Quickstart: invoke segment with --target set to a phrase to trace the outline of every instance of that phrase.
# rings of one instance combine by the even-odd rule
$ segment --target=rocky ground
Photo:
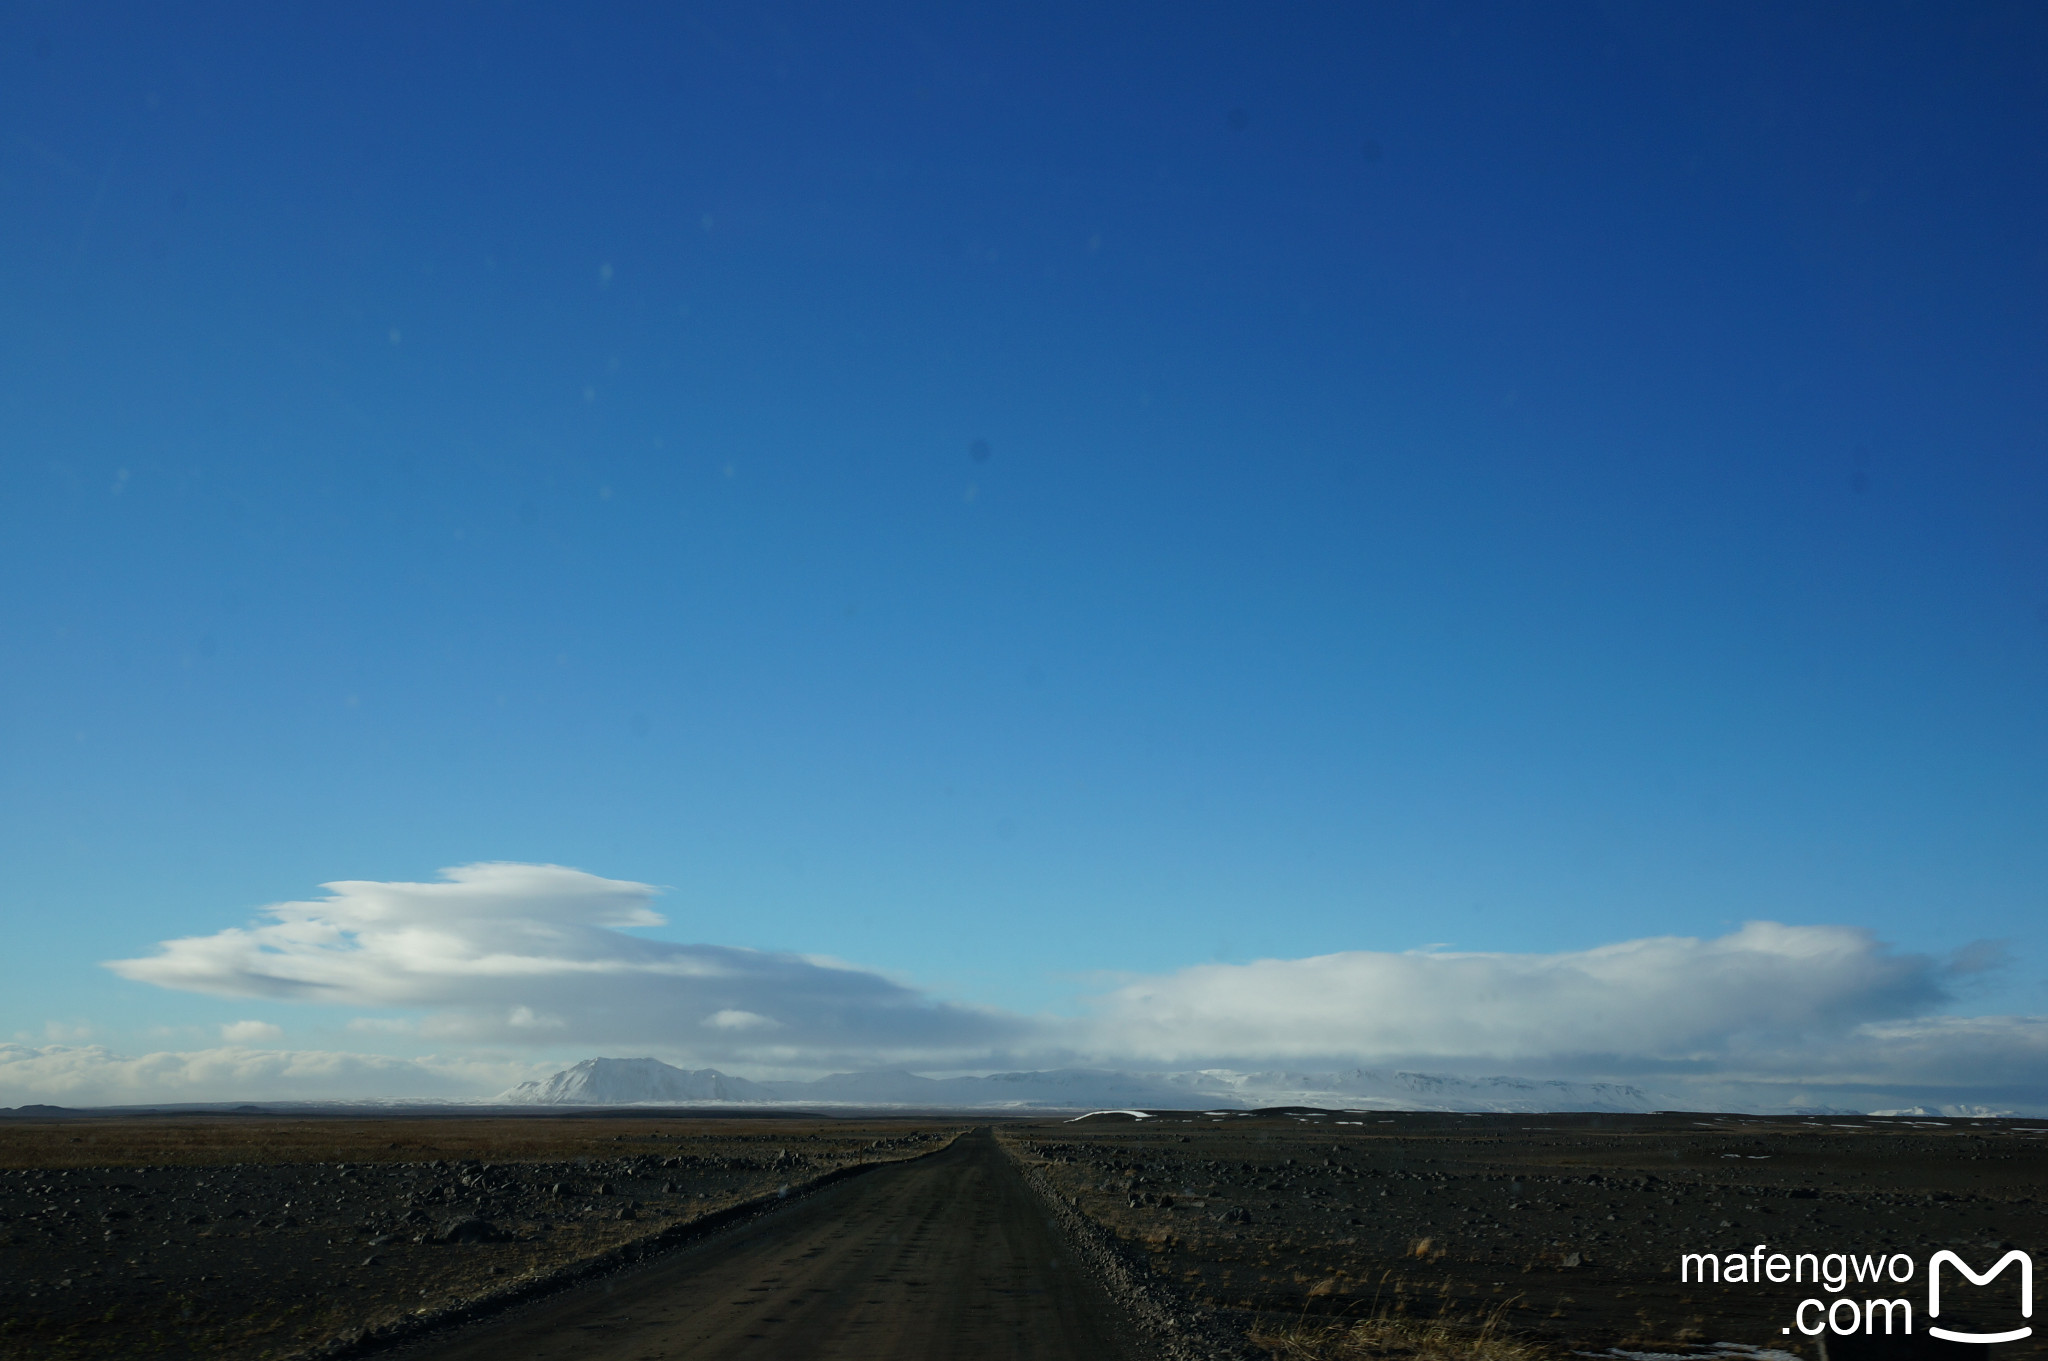
[[[1982,1269],[2013,1245],[2040,1256],[2048,1249],[2048,1131],[2027,1122],[1664,1116],[1170,1115],[1139,1121],[1121,1115],[1002,1128],[1004,1142],[1074,1208],[1148,1258],[1154,1275],[1243,1335],[1270,1339],[1373,1318],[1483,1320],[1556,1351],[1692,1351],[1723,1342],[1815,1355],[1813,1340],[1783,1332],[1801,1298],[1834,1296],[1810,1285],[1682,1285],[1677,1271],[1681,1252],[1792,1252],[1909,1253],[1922,1268],[1933,1250],[1951,1248]],[[1951,1293],[1942,1323],[2009,1328],[2019,1309],[2012,1271],[1995,1287]],[[1907,1285],[1845,1291],[1925,1300],[1924,1275]],[[2039,1336],[1993,1349],[2014,1358],[2046,1351]]]
[[[400,1120],[272,1119],[253,1117],[9,1122],[0,1128],[0,1357],[286,1357],[398,1334],[414,1321],[462,1311],[494,1296],[524,1291],[686,1224],[861,1163],[896,1160],[939,1148],[958,1128],[906,1121],[714,1120],[582,1117]]]
[[[1225,1354],[1344,1329],[1383,1341],[1363,1350],[1295,1349],[1293,1356],[1424,1354],[1422,1324],[1492,1325],[1543,1355],[1693,1352],[1726,1343],[1815,1357],[1812,1340],[1782,1331],[1813,1286],[1681,1283],[1681,1252],[1908,1253],[1922,1272],[1929,1253],[1950,1247],[1981,1269],[2013,1245],[2041,1257],[2048,1246],[2048,1130],[2026,1122],[1665,1116],[1453,1116],[1283,1113],[1026,1121],[998,1126],[1003,1144],[1074,1218],[1068,1231],[1130,1261],[1125,1303],[1196,1352]],[[233,1117],[0,1121],[0,1358],[333,1355],[542,1288],[859,1164],[907,1158],[940,1147],[963,1127],[935,1122],[585,1115],[392,1119]],[[1992,1287],[1953,1290],[1942,1323],[1993,1330],[2018,1323],[2017,1283],[2010,1272]],[[1924,1334],[1925,1278],[1843,1293],[1911,1298]],[[2000,1361],[2044,1352],[2039,1336],[1993,1349]]]

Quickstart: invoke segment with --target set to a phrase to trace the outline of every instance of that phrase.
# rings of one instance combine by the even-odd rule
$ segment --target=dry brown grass
[[[1510,1333],[1505,1326],[1505,1304],[1476,1319],[1441,1316],[1423,1319],[1382,1312],[1368,1319],[1333,1322],[1302,1322],[1288,1328],[1255,1331],[1252,1340],[1267,1349],[1277,1361],[1364,1361],[1368,1358],[1402,1358],[1406,1361],[1553,1361],[1555,1349]]]

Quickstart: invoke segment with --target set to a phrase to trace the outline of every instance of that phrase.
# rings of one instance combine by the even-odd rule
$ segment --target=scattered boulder
[[[463,1216],[449,1221],[437,1232],[430,1236],[430,1242],[444,1244],[498,1242],[510,1241],[511,1235],[487,1220],[473,1216]]]

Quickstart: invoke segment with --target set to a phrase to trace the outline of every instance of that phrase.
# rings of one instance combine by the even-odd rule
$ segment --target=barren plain
[[[0,1357],[277,1357],[355,1352],[619,1261],[694,1223],[726,1217],[855,1167],[907,1158],[943,1145],[960,1127],[902,1120],[682,1119],[633,1116],[366,1119],[233,1116],[0,1121]]]
[[[2028,1122],[1850,1117],[1463,1115],[1311,1112],[1110,1114],[1004,1122],[961,1143],[964,1121],[687,1116],[615,1111],[544,1116],[375,1118],[243,1116],[0,1120],[0,1357],[283,1357],[352,1355],[889,1356],[1473,1357],[1488,1361],[1597,1356],[1819,1357],[1818,1339],[1786,1331],[1812,1286],[1681,1282],[1681,1253],[1907,1254],[1918,1265],[1944,1247],[1983,1269],[2012,1247],[2038,1252],[2048,1203],[2048,1130]],[[1992,1331],[2020,1316],[2016,1272],[1989,1286],[1951,1292],[1942,1323]],[[2038,1336],[1992,1348],[1994,1361],[2042,1354]],[[1828,1361],[1856,1361],[1862,1340],[1833,1338]],[[1925,1304],[1924,1278],[1879,1292]]]
[[[1146,1258],[1193,1306],[1277,1347],[1365,1323],[1449,1319],[1561,1352],[1687,1352],[1722,1343],[1817,1355],[1817,1340],[1787,1330],[1801,1298],[1832,1296],[1815,1286],[1681,1283],[1680,1253],[1786,1252],[1907,1253],[1923,1268],[1930,1253],[1947,1247],[1983,1269],[2013,1246],[2037,1255],[2048,1242],[2048,1130],[2028,1121],[1678,1115],[1467,1115],[1279,1112],[1094,1116],[1084,1121],[1005,1125],[1000,1134],[1055,1194]],[[2019,1315],[2016,1272],[2008,1271],[1992,1288],[1952,1291],[1942,1321],[1952,1327],[2010,1328]],[[1926,1299],[1923,1275],[1908,1284],[1851,1285],[1847,1293]],[[1382,1327],[1361,1332],[1395,1353],[1414,1328]],[[2045,1338],[2041,1337],[1994,1347],[1998,1356],[2042,1355]],[[1856,1354],[1859,1343],[1833,1339],[1833,1361]]]

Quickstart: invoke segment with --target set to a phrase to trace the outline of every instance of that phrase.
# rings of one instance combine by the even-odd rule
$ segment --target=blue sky
[[[254,1018],[309,1049],[365,1048],[347,1020],[434,1010],[156,987],[99,966],[240,926],[331,881],[409,882],[473,862],[551,863],[666,889],[640,938],[835,956],[944,1001],[1037,1017],[1085,1013],[1120,982],[1214,966],[1421,947],[1547,957],[1657,936],[1723,937],[1752,920],[1860,929],[1940,974],[1898,1016],[2047,1013],[2048,416],[2043,393],[2048,20],[2026,10],[1553,5],[832,7],[132,6],[36,5],[0,16],[0,474],[0,893],[12,943],[0,968],[0,1035],[142,1053]],[[2004,942],[1996,968],[1941,972],[1939,961],[1982,940]],[[448,1046],[394,1032],[388,1053]]]

